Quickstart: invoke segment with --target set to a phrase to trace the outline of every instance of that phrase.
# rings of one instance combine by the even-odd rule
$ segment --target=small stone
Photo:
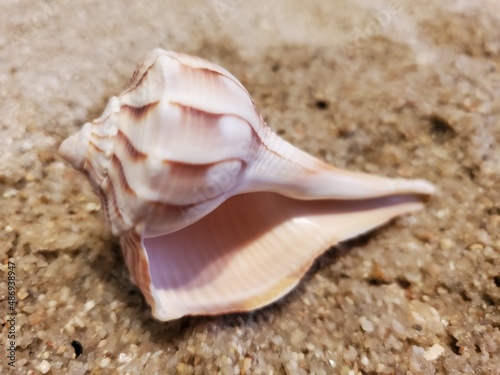
[[[110,363],[111,362],[110,358],[107,357],[103,358],[100,362],[100,366],[103,368],[107,367]]]
[[[185,364],[181,362],[179,362],[176,366],[176,371],[177,369],[178,373],[182,374],[186,373],[187,369],[187,368],[186,364]]]
[[[33,174],[28,172],[29,173],[26,173],[24,177],[27,182],[32,182],[36,180],[36,178]]]
[[[336,368],[336,362],[334,360],[330,359],[328,361],[330,365],[332,368]]]
[[[81,320],[80,317],[76,316],[73,319],[74,323],[78,325],[80,328],[84,328],[86,326],[84,322],[84,321]]]
[[[84,306],[84,310],[86,311],[90,311],[94,306],[95,308],[95,302],[92,300],[90,300],[86,302]]]
[[[38,309],[38,310],[29,316],[28,319],[29,323],[33,326],[35,326],[43,322],[44,321],[46,316],[45,317],[46,310],[42,309]]]
[[[424,229],[422,229],[415,231],[415,233],[416,237],[425,242],[431,242],[435,235],[432,231]]]
[[[2,197],[7,199],[10,198],[14,197],[18,194],[18,190],[11,188],[9,188],[5,190],[5,191],[2,195]]]
[[[104,339],[100,341],[97,346],[98,348],[102,348],[106,346],[108,344],[108,340]]]
[[[100,204],[94,203],[95,202],[90,202],[85,205],[85,209],[89,212],[96,212],[100,210]]]
[[[64,345],[60,346],[59,346],[56,351],[56,355],[57,354],[61,355],[62,354],[65,352],[67,347]]]
[[[357,351],[353,346],[349,346],[347,350],[343,353],[343,359],[348,362],[354,361],[357,355],[358,355]]]
[[[275,336],[273,336],[272,340],[271,338],[271,342],[278,346],[282,345],[284,341],[282,337],[277,335]]]
[[[304,332],[299,329],[296,329],[292,332],[291,337],[291,344],[295,346],[299,345],[303,340],[305,337],[305,336]]]
[[[245,357],[245,359],[243,361],[243,372],[246,374],[248,374],[251,366],[252,359],[249,357]]]
[[[361,359],[360,361],[362,365],[367,366],[368,366],[370,362],[368,358],[364,355],[363,356],[362,354]]]
[[[444,238],[440,240],[440,246],[442,250],[450,250],[454,245],[453,241],[451,239],[447,238]]]
[[[132,357],[127,355],[124,353],[120,353],[117,360],[118,360],[118,363],[122,364],[131,362],[132,361]]]
[[[409,369],[414,373],[422,374],[429,373],[425,371],[429,368],[428,364],[430,364],[425,360],[424,356],[425,354],[425,350],[421,347],[413,345],[412,348],[413,353],[410,358],[409,365]]]
[[[440,345],[436,343],[431,347],[425,351],[423,355],[426,360],[431,361],[435,360],[441,356],[444,352],[444,348]]]
[[[467,249],[473,251],[480,251],[484,249],[484,245],[482,243],[476,242],[478,243],[473,243],[468,246]]]
[[[359,318],[359,322],[361,326],[362,329],[366,332],[373,332],[374,328],[374,326],[372,322],[365,317],[363,316]]]
[[[67,334],[73,335],[75,331],[75,330],[72,324],[72,323],[71,319],[64,327],[64,329],[69,333]]]
[[[393,319],[391,323],[391,326],[394,331],[399,334],[401,334],[405,333],[405,329],[403,325],[397,320],[395,319]]]
[[[67,372],[66,373],[74,375],[84,375],[86,372],[87,374],[87,369],[88,365],[83,363],[79,361],[72,361],[72,362],[69,367]]]
[[[29,293],[28,293],[26,288],[22,287],[18,292],[17,295],[19,299],[19,300],[23,300],[29,296]]]
[[[38,366],[38,370],[43,374],[45,374],[49,372],[51,368],[51,364],[46,360],[43,360]]]
[[[500,43],[492,41],[489,41],[484,43],[484,52],[488,55],[498,55],[500,52]]]

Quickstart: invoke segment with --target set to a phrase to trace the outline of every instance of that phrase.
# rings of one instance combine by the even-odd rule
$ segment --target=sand
[[[0,5],[0,205],[0,319],[2,323],[0,373],[39,374],[500,374],[500,111],[500,1],[468,1],[272,1],[245,2],[241,0],[128,2],[4,0]],[[131,284],[118,244],[104,224],[100,203],[83,176],[70,168],[56,152],[61,141],[101,113],[109,97],[121,93],[138,62],[156,46],[197,55],[223,65],[244,83],[272,128],[295,145],[328,162],[348,169],[390,176],[425,178],[438,184],[441,194],[428,201],[424,210],[403,217],[370,234],[332,248],[318,260],[299,287],[274,305],[251,313],[214,317],[185,318],[165,323],[154,320],[139,291]],[[9,265],[15,274],[16,315],[9,315],[8,283]],[[15,316],[15,371],[9,364],[9,331]]]

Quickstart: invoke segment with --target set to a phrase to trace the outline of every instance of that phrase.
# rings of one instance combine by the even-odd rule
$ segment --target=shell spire
[[[423,207],[423,197],[435,193],[434,185],[424,180],[393,179],[346,171],[327,164],[300,150],[280,138],[267,127],[243,85],[225,69],[197,57],[156,49],[137,68],[126,90],[118,97],[112,97],[103,115],[63,142],[60,149],[61,155],[77,169],[83,171],[101,201],[106,220],[114,234],[120,237],[123,253],[133,281],[139,286],[157,319],[168,320],[187,315],[210,315],[236,311],[249,311],[273,302],[291,290],[299,281],[316,257],[338,242],[354,237],[379,226],[397,216]]]
[[[79,131],[66,139],[61,145],[59,151],[62,156],[77,170],[82,170],[85,163],[90,140],[90,136],[92,131],[92,126],[90,123],[86,123]]]

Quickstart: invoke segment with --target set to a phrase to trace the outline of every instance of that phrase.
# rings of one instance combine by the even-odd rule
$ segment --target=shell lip
[[[159,237],[144,237],[144,230],[136,229],[135,255],[126,257],[135,260],[134,264],[128,261],[134,281],[143,292],[155,318],[162,321],[174,320],[186,316],[205,316],[252,311],[277,301],[289,292],[298,284],[317,256],[340,241],[355,237],[384,224],[396,216],[422,207],[422,199],[417,195],[402,195],[353,201],[303,201],[285,197],[275,193],[261,192],[244,194],[232,197],[203,219],[186,228]],[[240,220],[227,223],[226,219],[242,211],[248,214]],[[126,254],[131,254],[132,247],[122,248]],[[205,255],[201,256],[196,249],[204,248]],[[216,233],[209,231],[215,229],[221,231]],[[266,274],[269,278],[264,282]]]

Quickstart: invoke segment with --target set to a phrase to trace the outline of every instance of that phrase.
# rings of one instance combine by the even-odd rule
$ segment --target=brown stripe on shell
[[[120,211],[118,205],[117,198],[113,183],[108,176],[103,185],[103,191],[105,195],[104,201],[108,202],[106,205],[108,212],[109,222],[120,231],[123,231],[123,228],[127,226]],[[116,225],[116,223],[113,219],[111,212],[116,213],[115,217],[121,222],[121,225]]]
[[[182,66],[191,70],[196,70],[208,75],[213,74],[223,77],[227,78],[240,87],[245,91],[247,91],[241,83],[234,77],[228,72],[225,72],[216,68],[220,68],[212,63],[206,60],[192,56],[178,53],[174,55],[170,55],[168,56],[176,61]],[[193,60],[198,61],[209,66],[193,66],[186,62],[182,61],[179,57],[185,57],[189,60]],[[209,67],[213,66],[214,68]]]
[[[152,67],[154,67],[158,59],[158,58],[163,55],[158,55],[154,61],[147,68],[140,78],[137,78],[138,75],[140,71],[143,68],[144,64],[144,60],[140,65],[140,66],[136,68],[131,79],[127,88],[123,94],[130,92],[137,88],[147,76]]]
[[[169,160],[165,159],[161,161],[165,165],[171,166],[173,168],[187,168],[195,170],[210,168],[219,164],[231,161],[238,161],[242,163],[244,169],[246,166],[246,162],[239,158],[230,158],[208,163],[190,163],[179,161]]]
[[[111,160],[112,163],[117,172],[118,176],[118,180],[121,187],[124,190],[129,194],[133,196],[137,196],[136,192],[135,191],[130,185],[125,174],[124,169],[122,163],[118,157],[114,154],[113,153]]]
[[[102,181],[99,177],[99,175],[96,171],[92,163],[87,160],[87,161],[84,165],[82,172],[87,176],[90,184],[94,191],[99,195],[99,191],[101,191],[101,187],[100,186]]]
[[[83,168],[83,172],[87,177],[90,184],[93,190],[100,199],[105,218],[110,227],[117,228],[120,232],[125,228],[126,230],[126,223],[118,207],[115,189],[113,184],[107,172],[103,180],[92,164],[88,159]],[[135,194],[135,192],[131,192],[127,190],[125,185],[129,185],[127,181],[122,181],[120,175],[122,171],[121,164],[118,166],[115,161],[114,166],[118,171],[120,178],[120,183],[124,189],[131,194]],[[125,178],[124,172],[122,177]],[[116,222],[118,219],[119,223]]]
[[[228,113],[217,113],[208,111],[179,103],[178,102],[170,101],[169,103],[180,108],[184,111],[189,113],[192,112],[198,115],[208,117],[216,117],[218,118],[226,116],[230,116],[241,120],[248,124],[251,129],[253,133],[253,137],[261,146],[265,148],[270,152],[280,158],[285,159],[297,165],[302,168],[308,173],[313,174],[317,173],[316,170],[312,169],[300,164],[293,160],[285,158],[284,156],[278,153],[264,143],[255,129],[249,121],[242,117],[236,114]],[[261,117],[260,117],[264,125],[265,123]]]
[[[89,146],[95,149],[97,152],[104,153],[104,150],[98,146],[92,141],[90,139],[89,144]]]
[[[134,162],[138,162],[143,161],[148,158],[147,154],[144,153],[138,150],[129,139],[127,135],[120,130],[118,130],[116,137],[118,142],[120,142],[124,145],[126,152],[127,156]]]
[[[104,214],[106,221],[107,222],[109,227],[111,227],[111,219],[109,209],[109,204],[106,195],[102,190],[103,189],[99,189],[99,191],[96,191],[96,192],[100,199],[102,206]]]
[[[111,224],[112,216],[115,216],[120,222],[119,226],[115,221],[114,223],[118,230],[122,230],[126,224],[119,209],[114,185],[109,176],[103,185],[103,189],[99,188],[96,192],[101,198],[103,202],[103,209],[108,220]],[[246,161],[237,158],[231,158],[211,163],[201,164],[193,164],[181,162],[163,160],[163,162],[169,165],[174,169],[170,172],[174,175],[178,173],[186,174],[185,168],[191,169],[191,173],[204,173],[209,168],[225,162],[235,161],[239,161],[241,164],[238,174],[242,174],[247,167]],[[150,214],[154,216],[156,211],[158,215],[160,211],[171,211],[180,214],[196,206],[219,198],[226,193],[223,191],[214,196],[206,197],[190,204],[175,204],[168,202],[153,200],[148,200],[143,203],[154,207]],[[116,155],[112,155],[111,160],[113,166],[117,172],[119,184],[121,188],[131,195],[137,198],[137,194],[129,184],[127,180],[121,160]]]
[[[167,56],[172,59],[178,62],[182,66],[192,70],[195,70],[203,72],[208,75],[211,74],[215,74],[219,76],[224,77],[230,80],[244,90],[247,91],[241,83],[227,72],[220,71],[216,69],[212,69],[207,66],[194,67],[183,61],[178,57],[182,56],[191,59],[194,57],[178,53],[174,54],[161,54],[157,56],[155,60],[151,63],[140,77],[138,77],[139,73],[144,67],[144,62],[139,65],[135,70],[127,88],[123,94],[128,93],[134,90],[141,85],[144,80],[147,76],[150,70],[154,67],[157,62],[158,58],[162,56]],[[196,59],[207,65],[213,65],[210,62],[202,59]]]
[[[218,70],[216,65],[214,68],[209,67],[214,64],[199,58],[194,60],[200,61],[203,64],[209,66],[201,66],[197,67],[189,64],[189,59],[193,59],[192,56],[180,54],[161,54],[156,57],[155,61],[151,64],[133,87],[128,88],[125,92],[131,91],[141,84],[143,80],[151,68],[156,64],[159,57],[162,56],[166,56],[178,62],[179,64],[187,69],[196,70],[203,72],[206,74],[214,74],[225,77],[229,79],[236,84],[241,87],[244,91],[248,93],[242,84],[235,78],[228,73]],[[255,136],[255,138],[258,142],[260,144],[270,152],[279,157],[284,158],[283,156],[276,152],[262,141],[257,132],[249,121],[235,114],[219,113],[214,113],[197,108],[187,106],[177,102],[170,102],[170,104],[178,106],[186,111],[195,111],[206,116],[214,116],[218,117],[227,116],[232,116],[240,119],[247,123],[251,128]],[[292,160],[287,159],[302,168],[307,172],[312,174],[316,173],[314,170],[298,163]],[[186,57],[188,61],[182,61],[182,57]],[[138,70],[142,68],[141,65],[137,70],[138,75]],[[255,106],[253,99],[252,102]],[[136,74],[134,71],[134,77]],[[131,81],[132,84],[133,79]]]
[[[130,87],[135,81],[138,76],[139,72],[143,69],[144,65],[144,61],[142,61],[135,69],[127,87]],[[148,69],[142,74],[141,78],[146,73]],[[153,64],[149,66],[151,67]]]
[[[95,132],[93,132],[92,135],[93,138],[104,139],[111,139],[115,136],[112,135],[106,134],[99,134]]]
[[[102,182],[97,180],[97,174],[92,164],[87,162],[84,166],[83,172],[87,177],[90,183],[93,190],[99,198],[101,202],[102,207],[105,218],[108,224],[111,225],[111,220],[109,212],[109,205],[106,197],[106,193],[102,189],[100,183]]]
[[[216,75],[220,77],[223,77],[230,80],[232,82],[236,84],[246,92],[247,91],[244,87],[238,80],[231,76],[219,71],[210,69],[211,68],[205,67],[193,67],[180,63],[184,66],[194,71],[198,71],[207,76]]]
[[[130,80],[129,86],[122,94],[122,95],[130,92],[134,90],[140,85],[141,85],[143,80],[147,77],[148,74],[150,69],[155,65],[153,64],[148,67],[148,68],[137,81],[134,85],[133,82],[135,78],[136,72],[138,73],[138,71],[134,72],[134,77],[133,75],[131,82]]]
[[[130,105],[124,104],[121,105],[120,110],[125,112],[126,113],[136,121],[140,121],[144,119],[160,102],[159,100],[154,102],[146,104],[146,105],[138,107]]]
[[[219,76],[224,77],[230,80],[241,88],[242,88],[246,91],[247,91],[244,87],[238,80],[231,76],[219,71],[210,69],[205,67],[194,67],[190,69],[201,71],[208,75],[211,74],[215,74]]]
[[[130,272],[132,282],[137,285],[143,294],[147,302],[152,308],[154,311],[156,303],[151,292],[151,282],[149,266],[149,262],[144,253],[140,236],[135,230],[132,230],[121,236],[120,241],[123,255],[124,255],[125,262]]]
[[[92,121],[92,125],[100,125],[107,121],[110,117],[116,114],[115,112],[110,112],[106,117],[102,118],[100,117]]]

